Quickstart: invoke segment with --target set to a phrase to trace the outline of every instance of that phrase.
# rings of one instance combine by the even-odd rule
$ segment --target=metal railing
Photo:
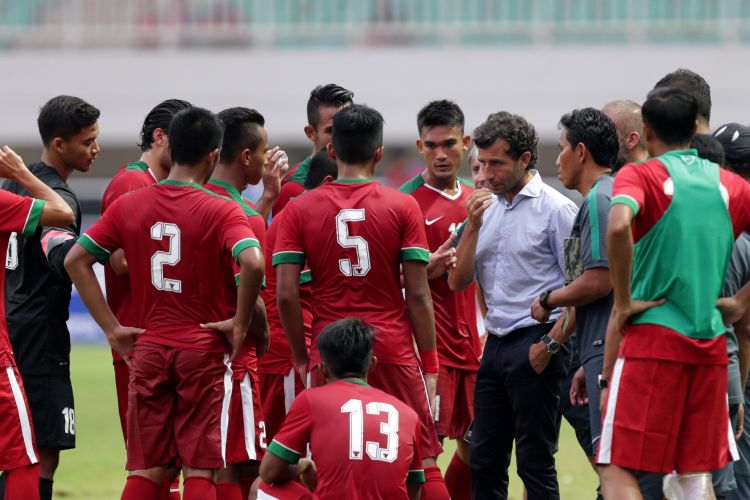
[[[254,46],[296,47],[319,46],[372,46],[398,44],[426,45],[563,43],[747,43],[750,39],[750,0],[256,0],[0,0],[0,47],[129,47]]]

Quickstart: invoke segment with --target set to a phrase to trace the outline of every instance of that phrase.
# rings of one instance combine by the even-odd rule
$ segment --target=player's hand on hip
[[[531,306],[531,317],[537,321],[541,323],[546,323],[549,319],[551,311],[549,311],[542,307],[540,303],[539,298],[535,298]]]
[[[735,439],[739,441],[742,437],[744,430],[744,419],[745,411],[744,404],[740,403],[738,407],[737,420],[735,434]]]
[[[588,404],[588,395],[584,370],[582,365],[577,370],[572,379],[571,386],[569,393],[570,402],[572,406],[582,406]]]
[[[302,383],[305,388],[310,388],[308,382],[308,362],[296,364],[296,368],[302,382]]]
[[[257,338],[256,343],[256,354],[258,358],[262,357],[263,355],[267,353],[270,347],[270,337],[267,335]]]
[[[640,314],[653,307],[661,305],[666,301],[664,299],[653,301],[648,301],[632,300],[629,305],[621,307],[617,306],[613,307],[608,326],[608,328],[615,328],[617,332],[622,333],[629,319],[633,316]]]
[[[731,326],[740,320],[745,313],[747,309],[743,303],[734,297],[718,298],[716,305],[722,315],[725,326]]]
[[[311,459],[305,458],[301,458],[298,464],[299,478],[303,485],[311,491],[315,490],[318,484],[317,471],[315,464]]]
[[[144,329],[119,325],[109,332],[105,332],[108,340],[112,349],[122,357],[128,366],[130,365],[130,357],[133,351],[136,338],[139,334],[143,333]]]
[[[467,201],[468,223],[477,229],[481,227],[483,220],[483,213],[493,201],[493,193],[484,188],[472,192]]]
[[[23,171],[28,170],[21,157],[8,146],[7,145],[0,148],[0,177],[14,179]]]
[[[436,394],[438,374],[425,374],[424,376],[428,394],[429,401],[428,401],[431,414],[434,418],[437,413],[437,405]]]
[[[551,354],[548,352],[546,344],[540,340],[530,346],[529,353],[529,363],[532,369],[537,375],[542,373],[546,368],[551,358]]]
[[[244,340],[247,333],[247,329],[238,326],[234,317],[226,320],[218,322],[212,322],[200,324],[201,328],[207,328],[216,330],[222,333],[229,344],[230,348],[230,360],[234,358],[239,350]]]
[[[606,387],[602,389],[601,388],[600,395],[599,408],[600,414],[603,414],[607,400],[608,394],[608,390],[610,390]]]

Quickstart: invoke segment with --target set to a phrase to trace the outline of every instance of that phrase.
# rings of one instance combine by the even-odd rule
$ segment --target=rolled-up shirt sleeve
[[[564,277],[566,266],[565,262],[564,243],[564,239],[569,238],[571,233],[576,216],[578,212],[576,205],[571,202],[561,205],[559,209],[552,213],[550,218],[549,237],[549,243]]]

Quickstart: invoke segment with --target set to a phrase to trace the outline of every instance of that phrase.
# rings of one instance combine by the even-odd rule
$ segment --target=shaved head
[[[614,166],[615,171],[627,163],[641,160],[633,158],[633,150],[638,149],[644,156],[646,151],[643,136],[643,124],[641,112],[641,106],[636,102],[628,100],[616,100],[605,104],[602,108],[602,112],[605,114],[614,122],[617,132],[620,148],[616,162]],[[631,135],[636,132],[638,138],[636,142]]]

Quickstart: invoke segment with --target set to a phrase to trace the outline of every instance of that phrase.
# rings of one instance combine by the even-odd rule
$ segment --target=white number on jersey
[[[341,408],[341,413],[349,413],[350,435],[349,458],[353,460],[362,460],[364,447],[368,456],[375,461],[394,462],[398,456],[399,438],[398,434],[399,426],[399,413],[391,404],[378,402],[371,402],[366,405],[365,410],[366,414],[378,416],[384,413],[388,416],[385,422],[380,422],[380,433],[387,437],[386,448],[381,448],[379,443],[374,441],[364,442],[364,418],[362,401],[357,399],[349,399]]]
[[[6,261],[5,265],[6,269],[13,270],[17,268],[18,264],[18,249],[17,232],[11,232],[9,237],[7,250],[6,255]]]
[[[368,244],[366,240],[360,236],[350,236],[347,222],[357,222],[365,220],[365,209],[345,209],[340,211],[336,217],[337,241],[344,248],[352,248],[356,249],[358,263],[354,265],[350,259],[339,259],[339,267],[342,273],[346,276],[364,276],[371,270],[371,264]]]
[[[62,409],[62,413],[64,417],[64,432],[67,434],[75,435],[75,413],[73,408],[66,407]]]
[[[151,228],[151,238],[158,241],[162,240],[165,236],[169,238],[169,248],[168,252],[158,251],[151,257],[151,277],[152,283],[158,290],[181,293],[181,280],[164,278],[164,265],[175,266],[180,260],[180,230],[176,224],[172,223],[157,222]]]

